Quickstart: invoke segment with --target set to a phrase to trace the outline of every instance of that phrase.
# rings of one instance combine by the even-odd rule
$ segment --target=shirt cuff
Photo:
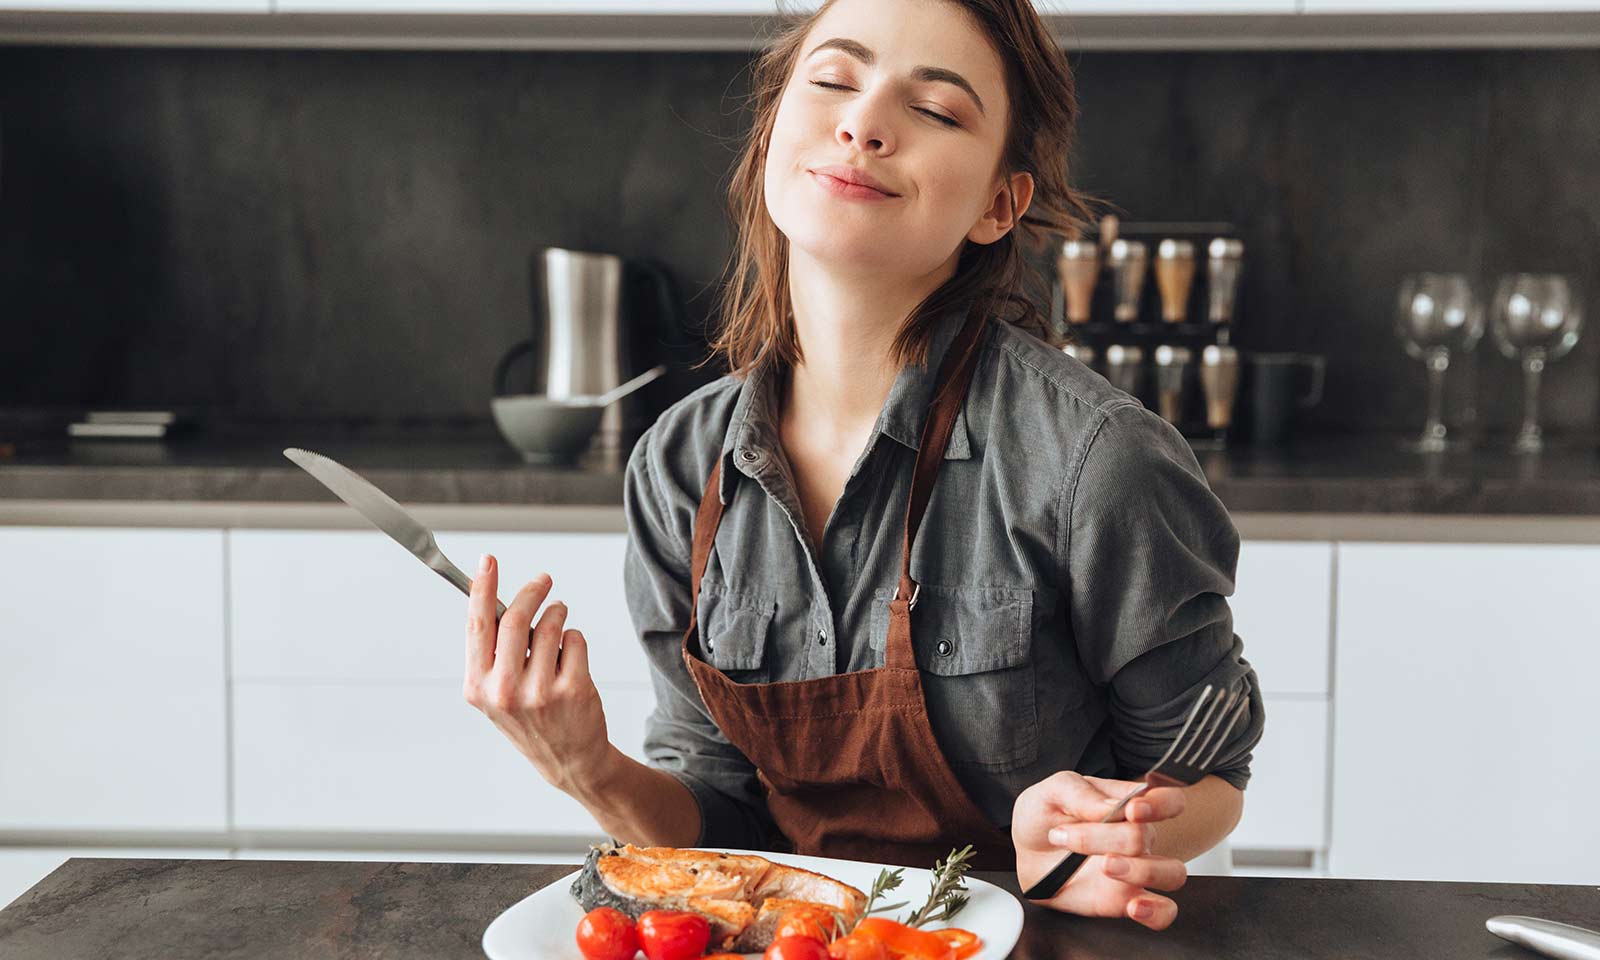
[[[764,850],[769,843],[752,821],[750,812],[741,803],[690,773],[677,769],[658,768],[671,775],[686,787],[697,804],[700,816],[700,831],[693,846],[733,849]]]

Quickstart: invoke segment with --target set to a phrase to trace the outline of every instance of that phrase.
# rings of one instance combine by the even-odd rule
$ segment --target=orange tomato
[[[947,928],[931,931],[934,935],[939,937],[955,950],[956,960],[965,960],[980,950],[983,942],[972,932],[957,928]]]
[[[819,905],[794,907],[784,913],[774,934],[774,939],[790,936],[806,937],[825,944],[829,942],[836,926],[835,915],[825,907]]]
[[[858,924],[854,932],[869,937],[880,940],[894,956],[911,958],[915,960],[956,960],[956,951],[945,940],[933,933],[879,917],[867,917]]]
[[[857,933],[851,933],[832,941],[828,946],[828,953],[831,960],[889,960],[888,948],[880,940]]]

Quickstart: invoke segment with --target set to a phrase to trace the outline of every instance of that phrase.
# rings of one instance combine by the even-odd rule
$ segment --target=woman
[[[1075,114],[1070,70],[1027,0],[833,0],[771,46],[756,67],[756,123],[730,189],[741,240],[715,346],[734,372],[673,405],[637,444],[626,469],[627,603],[651,663],[658,703],[647,730],[647,766],[610,745],[583,638],[553,601],[545,574],[523,587],[495,629],[496,567],[488,556],[469,600],[467,699],[485,712],[550,782],[579,800],[610,835],[647,844],[771,848],[923,865],[970,841],[985,867],[1013,869],[1026,888],[1071,850],[1093,855],[1049,906],[1165,928],[1177,914],[1168,892],[1185,882],[1185,862],[1218,843],[1238,821],[1251,748],[1262,732],[1261,700],[1228,611],[1239,537],[1180,435],[1156,415],[1024,329],[1040,318],[1020,289],[1019,231],[1067,230],[1084,208],[1066,182],[1065,159]],[[1126,822],[1097,821],[1166,748],[1196,692],[1207,683],[1248,693],[1250,714],[1218,756],[1215,774],[1188,788],[1153,789],[1128,807]]]

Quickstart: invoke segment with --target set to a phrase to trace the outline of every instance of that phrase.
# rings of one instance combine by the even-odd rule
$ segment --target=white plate
[[[585,913],[569,892],[576,871],[538,890],[506,910],[491,923],[483,935],[483,947],[490,960],[584,960],[575,943],[575,929]],[[968,905],[947,924],[929,924],[927,929],[953,925],[972,931],[984,941],[976,960],[1000,960],[1008,955],[1020,936],[1023,920],[1022,906],[1014,896],[988,882],[970,876],[965,879],[971,897]],[[884,864],[740,850],[726,850],[735,854],[754,853],[775,862],[821,873],[868,892]],[[888,895],[888,902],[909,901],[909,906],[885,915],[899,920],[926,900],[932,882],[930,869],[905,868],[902,886]]]

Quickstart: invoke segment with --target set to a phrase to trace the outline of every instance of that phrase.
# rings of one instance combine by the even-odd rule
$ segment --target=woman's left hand
[[[1098,822],[1118,799],[1139,786],[1138,782],[1081,776],[1073,772],[1060,772],[1028,788],[1015,801],[1011,831],[1017,854],[1017,876],[1023,889],[1038,881],[1069,853],[1080,852],[1091,856],[1054,898],[1038,902],[1061,911],[1088,916],[1127,917],[1154,930],[1166,929],[1176,918],[1177,903],[1150,890],[1173,891],[1184,885],[1188,873],[1182,860],[1152,855],[1156,823],[1176,817],[1184,810],[1184,795],[1180,788],[1152,788],[1131,802],[1123,811],[1126,820],[1102,824]]]

